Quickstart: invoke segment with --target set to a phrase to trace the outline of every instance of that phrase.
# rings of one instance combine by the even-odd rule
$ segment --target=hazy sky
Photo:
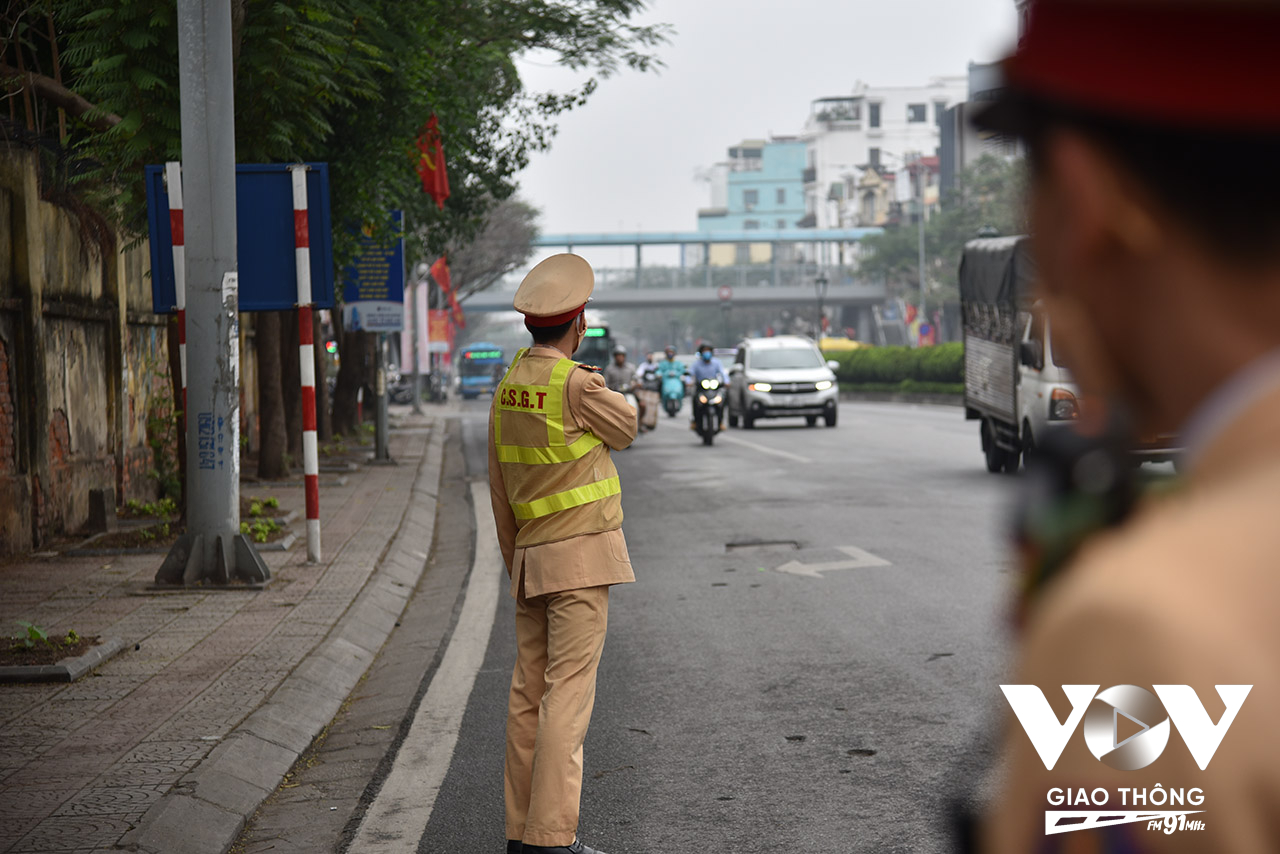
[[[655,0],[641,21],[671,23],[677,34],[659,51],[667,67],[658,73],[624,72],[602,83],[587,105],[562,117],[550,152],[536,155],[521,177],[522,195],[541,210],[544,233],[616,231],[696,230],[696,210],[709,204],[707,185],[696,180],[697,171],[725,158],[727,147],[743,139],[798,133],[813,98],[849,93],[857,79],[873,85],[922,85],[932,76],[966,74],[968,62],[999,59],[1016,35],[1016,14],[1012,0]],[[556,66],[531,59],[520,64],[527,87],[534,91],[569,88],[578,77]]]

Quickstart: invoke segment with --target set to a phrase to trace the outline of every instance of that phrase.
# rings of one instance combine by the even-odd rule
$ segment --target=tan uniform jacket
[[[491,498],[499,542],[511,581],[511,595],[517,597],[523,573],[525,596],[531,597],[567,590],[631,582],[635,580],[623,534],[620,528],[522,548],[516,548],[516,535],[522,523],[516,519],[510,505],[497,457],[493,428],[493,412],[491,407],[489,434],[489,475]],[[635,412],[622,395],[607,389],[601,376],[593,371],[577,369],[570,371],[564,405],[566,442],[571,443],[584,433],[591,432],[610,449],[619,450],[628,447],[634,439],[637,429]],[[561,358],[557,351],[534,347],[524,358],[555,360]]]
[[[1118,771],[1093,758],[1078,728],[1052,771],[1046,770],[1017,720],[1008,713],[1001,776],[984,831],[984,851],[1006,854],[1047,851],[1215,852],[1221,854],[1280,852],[1280,391],[1256,401],[1210,443],[1185,483],[1174,494],[1152,501],[1124,528],[1089,545],[1073,565],[1048,587],[1032,614],[1013,684],[1037,684],[1062,722],[1070,708],[1060,684],[1137,685],[1151,692],[1152,685],[1190,685],[1215,724],[1225,709],[1214,685],[1254,685],[1205,771],[1198,768],[1175,725],[1161,756],[1142,770]],[[1139,823],[1107,832],[1127,835],[1131,847],[1102,848],[1100,830],[1045,836],[1045,810],[1095,810],[1095,806],[1049,806],[1046,796],[1050,788],[1111,788],[1109,809],[1125,812],[1116,799],[1117,787],[1202,788],[1201,814],[1205,830],[1162,833]],[[1179,809],[1150,803],[1127,810]]]

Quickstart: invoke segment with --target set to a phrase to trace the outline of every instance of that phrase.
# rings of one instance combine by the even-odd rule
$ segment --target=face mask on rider
[[[709,351],[704,351],[700,353],[700,358],[705,362],[709,362],[712,357],[712,353]]]

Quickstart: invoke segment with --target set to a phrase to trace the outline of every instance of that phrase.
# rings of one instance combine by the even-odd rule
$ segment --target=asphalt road
[[[1002,611],[1007,583],[1000,533],[1009,481],[984,472],[976,430],[956,409],[845,404],[838,428],[806,428],[800,419],[727,432],[710,449],[701,445],[681,414],[615,457],[624,483],[624,526],[639,583],[614,589],[593,725],[588,736],[581,837],[608,852],[821,850],[882,852],[946,850],[948,840],[940,823],[947,800],[980,762],[975,745],[994,712],[1006,637]],[[505,697],[513,655],[510,603],[504,597],[447,776],[419,852],[501,850],[501,773]],[[857,546],[891,565],[832,571],[815,578],[773,571],[787,562],[832,563],[847,559],[838,546]]]
[[[615,457],[623,482],[625,529],[638,583],[614,588],[595,711],[588,739],[580,837],[610,854],[703,851],[929,852],[950,850],[946,806],[971,791],[988,759],[985,737],[1000,710],[998,684],[1008,645],[1005,609],[1011,580],[1001,536],[1013,479],[985,473],[976,429],[957,408],[844,403],[838,428],[806,428],[801,420],[765,422],[755,430],[728,430],[707,448],[688,428],[684,412]],[[506,694],[514,652],[511,602],[503,589],[482,662],[458,725],[456,747],[416,850],[434,853],[503,851],[502,766]],[[287,850],[284,831],[268,845],[261,828],[308,825],[313,838],[298,850],[320,850],[315,821],[343,796],[337,787],[308,789],[308,774],[346,783],[354,813],[333,845],[349,851],[362,816],[393,765],[387,760],[347,768],[341,740],[331,750],[319,749],[292,781],[296,794],[267,804],[252,851]],[[483,477],[486,401],[464,405],[461,435],[470,478]],[[369,716],[358,696],[331,738],[362,740],[341,730],[386,730],[392,721]],[[420,699],[436,667],[424,657],[422,686],[399,686],[407,705]],[[390,704],[375,672],[363,693],[382,695],[382,717]],[[394,634],[385,656],[399,661]],[[484,506],[473,518],[489,525]]]

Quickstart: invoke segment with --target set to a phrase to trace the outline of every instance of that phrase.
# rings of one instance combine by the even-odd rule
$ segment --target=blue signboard
[[[245,312],[293,309],[297,302],[292,183],[287,164],[238,164],[236,189],[239,296],[239,310]],[[334,275],[328,171],[326,163],[310,163],[307,173],[307,185],[313,304],[323,309],[334,306]],[[152,274],[153,312],[161,314],[172,313],[176,307],[171,235],[163,166],[145,167]]]
[[[343,270],[343,318],[345,328],[350,331],[397,332],[403,329],[403,310],[405,275],[404,262],[403,211],[390,211],[391,230],[396,236],[388,243],[378,243],[366,232],[360,239],[360,246],[354,261]]]

